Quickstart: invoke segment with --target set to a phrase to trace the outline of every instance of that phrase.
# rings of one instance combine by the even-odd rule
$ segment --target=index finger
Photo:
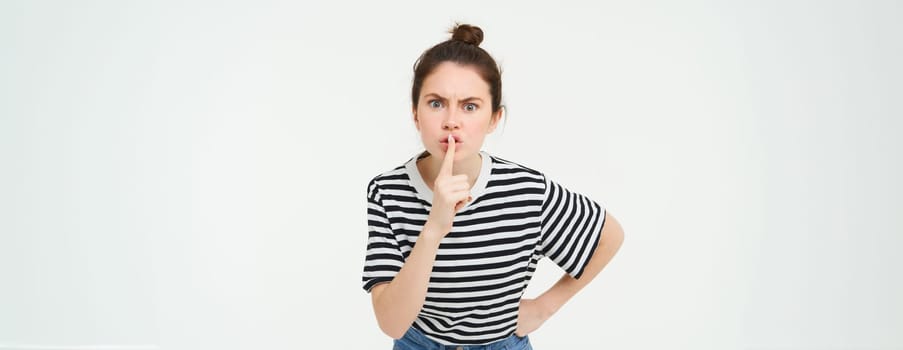
[[[448,136],[448,148],[446,154],[439,172],[440,175],[452,176],[452,171],[455,153],[456,145],[455,140],[450,133]]]

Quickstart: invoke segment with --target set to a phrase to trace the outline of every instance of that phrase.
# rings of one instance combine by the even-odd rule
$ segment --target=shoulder
[[[493,172],[504,173],[521,173],[539,178],[544,178],[544,174],[540,171],[535,169],[520,162],[516,162],[501,156],[490,154],[493,164]]]
[[[367,185],[367,192],[368,196],[376,198],[379,197],[378,193],[381,187],[395,183],[402,182],[406,182],[410,179],[407,172],[406,167],[407,162],[405,162],[388,170],[381,172],[371,177]]]
[[[521,162],[513,161],[507,158],[495,155],[489,155],[492,159],[492,177],[496,179],[506,179],[509,181],[516,181],[513,179],[519,179],[519,182],[530,182],[545,188],[546,176],[543,172]]]

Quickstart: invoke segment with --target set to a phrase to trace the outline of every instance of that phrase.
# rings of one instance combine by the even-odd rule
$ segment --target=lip
[[[452,136],[454,139],[456,144],[461,143],[461,140],[460,136],[459,136],[452,134]],[[447,134],[446,137],[442,138],[439,142],[444,144],[447,143]]]

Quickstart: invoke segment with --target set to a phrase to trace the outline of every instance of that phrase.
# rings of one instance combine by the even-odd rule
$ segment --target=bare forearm
[[[544,305],[547,312],[553,314],[559,310],[563,305],[594,279],[613,257],[620,247],[623,241],[623,231],[619,223],[613,217],[609,216],[606,219],[606,224],[602,231],[602,238],[579,279],[576,279],[566,273],[552,287],[537,298],[539,302]]]
[[[380,328],[389,336],[396,339],[401,337],[411,325],[421,309],[425,300],[430,276],[442,234],[427,223],[420,235],[402,267],[390,283],[380,291],[378,295],[374,295],[373,305]]]

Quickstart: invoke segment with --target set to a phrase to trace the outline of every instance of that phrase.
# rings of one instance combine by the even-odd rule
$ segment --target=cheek
[[[435,132],[436,128],[441,129],[441,118],[436,117],[428,113],[424,114],[418,114],[419,125],[421,129],[421,132]]]

